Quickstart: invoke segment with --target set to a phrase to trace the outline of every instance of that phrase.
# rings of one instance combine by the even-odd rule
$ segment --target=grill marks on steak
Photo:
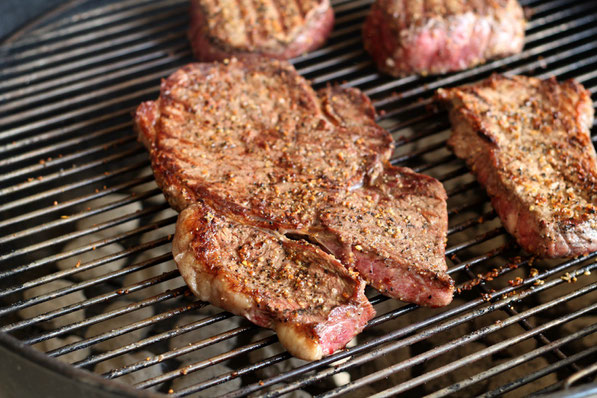
[[[396,77],[415,73],[424,74],[439,74],[466,69],[482,63],[488,59],[506,56],[520,52],[524,44],[524,32],[525,24],[523,10],[516,0],[481,0],[469,1],[437,0],[377,0],[373,5],[363,27],[363,37],[365,49],[369,52],[380,70]]]
[[[192,64],[181,69],[163,82],[160,97],[157,101],[144,103],[137,109],[136,122],[142,142],[149,147],[155,178],[173,207],[182,210],[200,201],[233,223],[292,236],[302,236],[323,246],[350,268],[363,269],[362,277],[389,296],[429,306],[447,305],[452,299],[452,280],[445,274],[444,250],[447,214],[444,188],[434,179],[387,165],[393,146],[391,136],[374,122],[374,110],[368,98],[356,89],[326,88],[316,93],[287,62],[253,58],[218,64]],[[398,214],[395,218],[379,221],[371,206],[385,206]],[[369,224],[370,233],[358,229],[358,225],[343,225],[364,214],[360,222]],[[422,253],[406,252],[407,239],[420,239],[412,247]],[[176,241],[186,239],[180,231],[175,236]],[[392,239],[397,239],[394,245],[402,249],[392,251]],[[394,232],[399,230],[404,234],[394,238]],[[181,270],[193,265],[189,261]],[[383,230],[378,223],[387,223]]]
[[[191,19],[189,37],[196,58],[203,61],[221,60],[233,56],[241,56],[251,54],[258,54],[280,59],[288,59],[320,47],[324,43],[332,29],[334,20],[333,11],[328,0],[294,0],[288,1],[272,0],[191,0]]]
[[[535,78],[519,76],[509,77],[496,75],[475,85],[437,91],[438,98],[449,103],[453,132],[448,142],[458,157],[464,159],[487,190],[495,209],[506,228],[528,252],[544,257],[563,257],[581,255],[597,250],[597,159],[590,135],[594,112],[589,93],[579,84],[573,81],[557,82],[553,79],[543,81]]]
[[[200,298],[248,319],[257,325],[273,329],[277,332],[280,341],[292,355],[308,360],[316,360],[343,347],[358,333],[374,315],[375,311],[363,293],[365,285],[362,279],[317,247],[303,241],[293,241],[273,232],[238,223],[221,216],[199,201],[188,207],[180,214],[176,229],[177,238],[173,242],[173,255],[185,280],[192,292]]]

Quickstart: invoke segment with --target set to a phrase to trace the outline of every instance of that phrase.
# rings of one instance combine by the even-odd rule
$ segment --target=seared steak
[[[287,62],[253,58],[221,64],[194,64],[181,69],[163,82],[160,99],[139,106],[136,119],[141,139],[149,148],[156,179],[172,206],[180,211],[201,199],[219,214],[241,224],[268,229],[321,244],[348,267],[359,269],[363,278],[389,296],[424,305],[437,306],[448,304],[452,297],[452,281],[445,273],[444,251],[446,227],[445,193],[438,181],[403,169],[395,169],[386,164],[392,149],[392,137],[374,122],[374,111],[368,98],[355,89],[327,88],[315,93]],[[375,203],[397,213],[395,218],[377,219],[391,215],[372,209]]]
[[[355,269],[374,287],[385,295],[421,305],[435,307],[446,305],[451,302],[453,293],[453,280],[446,274],[445,249],[448,220],[446,205],[447,196],[441,183],[434,178],[415,173],[411,169],[388,166],[383,174],[370,186],[350,192],[340,201],[323,209],[320,214],[321,228],[313,229],[313,237],[345,264]]]
[[[594,113],[590,93],[573,80],[560,83],[553,79],[543,81],[536,78],[520,76],[510,77],[496,75],[475,85],[438,90],[438,98],[449,103],[453,132],[448,143],[458,157],[464,159],[486,189],[504,226],[527,252],[544,257],[564,257],[584,254],[597,250],[597,171],[596,154],[590,136]]]
[[[320,47],[325,42],[333,27],[334,15],[329,0],[300,0],[282,1],[274,0],[244,1],[214,0],[191,0],[191,17],[189,37],[196,58],[203,61],[223,60],[232,56],[238,57],[249,54],[257,54],[280,59],[289,59]]]
[[[488,59],[505,56],[520,52],[523,46],[525,24],[523,10],[516,0],[487,0],[465,1],[439,0],[376,0],[364,25],[363,36],[365,49],[369,52],[380,70],[396,77],[415,73],[424,74],[439,74],[466,69],[484,62]]]
[[[348,270],[334,258],[315,246],[303,241],[293,241],[273,232],[238,223],[221,216],[203,204],[199,202],[188,207],[180,214],[173,243],[173,255],[185,280],[193,293],[203,300],[242,316],[258,325],[276,330],[280,343],[293,355],[304,360],[316,360],[343,347],[358,333],[376,313],[364,294],[365,283],[357,274]]]

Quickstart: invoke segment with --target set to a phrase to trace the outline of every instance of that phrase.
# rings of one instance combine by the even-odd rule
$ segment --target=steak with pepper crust
[[[554,258],[582,255],[597,250],[597,158],[590,135],[594,114],[590,93],[579,84],[571,80],[559,83],[555,79],[543,80],[532,77],[495,75],[477,84],[451,89],[440,89],[437,94],[439,99],[448,103],[453,131],[448,143],[457,156],[465,160],[487,192],[504,226],[525,250],[538,256]]]
[[[365,283],[357,274],[348,270],[333,257],[307,242],[290,240],[274,232],[235,222],[219,215],[200,201],[186,208],[179,216],[173,247],[173,255],[185,280],[193,293],[201,299],[244,317],[258,325],[275,330],[282,345],[294,356],[307,360],[316,360],[343,347],[357,334],[376,313],[364,294]]]

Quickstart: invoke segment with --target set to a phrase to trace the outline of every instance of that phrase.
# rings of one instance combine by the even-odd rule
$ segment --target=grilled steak
[[[316,360],[343,347],[358,333],[376,313],[364,294],[365,283],[357,274],[348,270],[334,258],[317,247],[303,241],[292,241],[275,233],[235,222],[219,215],[200,202],[188,207],[180,214],[173,243],[173,254],[181,272],[192,292],[202,299],[234,313],[245,317],[257,325],[274,329],[280,341],[291,354],[304,360]]]
[[[314,230],[314,238],[344,263],[355,269],[374,287],[385,295],[421,305],[435,307],[446,305],[451,302],[453,293],[453,281],[446,273],[445,248],[448,219],[446,205],[447,196],[441,183],[434,178],[418,174],[409,169],[388,166],[383,174],[370,186],[350,192],[340,201],[323,209],[320,214],[322,227]]]
[[[217,213],[241,224],[273,230],[279,233],[319,243],[343,262],[346,267],[359,269],[363,278],[389,296],[429,306],[445,305],[451,301],[453,288],[451,279],[444,272],[446,268],[444,256],[446,211],[445,193],[438,181],[403,169],[395,169],[386,164],[392,149],[392,137],[374,122],[374,111],[368,98],[355,89],[327,88],[315,93],[287,62],[252,58],[241,61],[233,60],[226,64],[194,64],[181,69],[163,82],[160,98],[154,102],[146,102],[138,108],[136,119],[141,139],[149,148],[156,179],[172,206],[179,210],[202,200]],[[375,203],[397,213],[395,218],[377,219],[392,213],[374,212]]]
[[[196,58],[203,61],[223,60],[232,56],[238,57],[249,54],[257,54],[280,59],[288,59],[320,47],[325,42],[333,27],[334,15],[329,0],[256,1],[246,1],[242,2],[213,0],[191,0],[191,17],[189,37]]]
[[[505,56],[520,52],[523,46],[525,24],[523,10],[516,0],[487,0],[465,1],[439,0],[376,0],[364,25],[363,36],[365,49],[370,53],[379,70],[397,77],[415,73],[424,74],[438,74],[466,69],[484,62],[488,59]]]
[[[535,78],[519,76],[509,77],[496,75],[477,84],[438,91],[438,98],[449,103],[453,132],[448,143],[457,156],[465,160],[490,196],[494,207],[505,227],[525,250],[539,256],[552,258],[581,255],[597,250],[597,169],[596,156],[590,135],[594,111],[589,92],[573,80],[559,83],[552,79],[543,81]]]

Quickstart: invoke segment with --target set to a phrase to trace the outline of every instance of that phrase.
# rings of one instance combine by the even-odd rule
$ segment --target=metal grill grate
[[[476,81],[494,72],[577,79],[594,94],[597,87],[597,2],[572,0],[524,1],[531,13],[524,52],[464,72],[438,77],[392,79],[377,73],[361,47],[360,30],[371,0],[332,0],[338,20],[327,46],[292,61],[300,72],[319,87],[333,81],[363,89],[373,100],[380,115],[378,122],[392,133],[397,142],[393,163],[408,166],[442,180],[448,192],[450,222],[447,259],[459,289],[452,306],[430,311],[367,292],[378,313],[350,348],[310,364],[292,358],[280,348],[274,335],[206,304],[192,300],[171,259],[169,244],[177,214],[169,209],[154,182],[145,150],[136,142],[130,113],[139,102],[158,96],[158,81],[192,59],[184,34],[187,26],[187,0],[127,0],[96,3],[72,2],[1,46],[0,118],[0,329],[60,360],[145,389],[181,396],[242,396],[253,394],[308,396],[441,396],[525,394],[558,390],[595,370],[597,318],[597,254],[565,261],[541,261],[524,257],[502,228],[482,190],[464,166],[444,146],[450,129],[446,114],[431,111],[429,99],[435,89]]]

